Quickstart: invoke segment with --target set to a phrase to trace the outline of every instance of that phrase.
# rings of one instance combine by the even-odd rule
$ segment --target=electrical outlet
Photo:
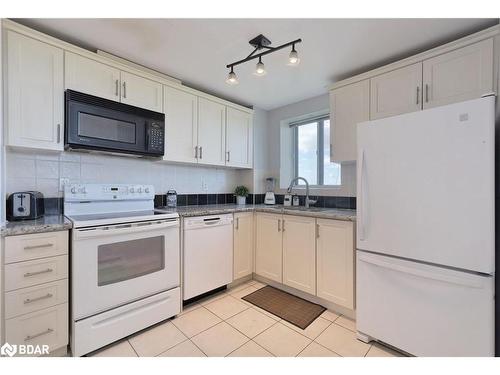
[[[202,182],[201,185],[202,191],[208,191],[208,185],[204,179],[205,178],[202,178]]]
[[[64,186],[70,183],[70,182],[68,178],[60,178],[59,183],[59,191],[62,192],[64,191]]]

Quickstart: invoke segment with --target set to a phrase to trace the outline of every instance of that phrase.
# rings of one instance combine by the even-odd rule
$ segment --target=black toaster
[[[7,201],[7,220],[11,221],[20,220],[27,220],[39,218],[44,215],[44,198],[42,193],[34,191],[26,191],[24,192],[16,192],[9,195]]]

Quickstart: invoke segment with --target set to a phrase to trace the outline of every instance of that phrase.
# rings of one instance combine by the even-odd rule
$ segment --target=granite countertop
[[[226,214],[237,212],[249,212],[253,211],[262,212],[303,216],[350,221],[356,221],[356,210],[315,207],[306,208],[301,206],[299,207],[285,207],[282,205],[263,205],[265,204],[253,205],[219,204],[221,205],[189,206],[180,206],[175,208],[163,207],[156,209],[166,212],[176,212],[182,217],[188,217],[209,215]]]
[[[7,222],[0,227],[0,233],[2,237],[19,235],[37,233],[67,230],[72,228],[72,222],[63,215],[46,215],[38,219],[32,220],[15,221]]]

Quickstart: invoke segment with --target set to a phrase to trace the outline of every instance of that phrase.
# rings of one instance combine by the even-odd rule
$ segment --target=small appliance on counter
[[[7,200],[7,221],[26,220],[38,219],[44,215],[44,207],[43,194],[36,191],[27,191],[23,192],[17,192],[10,194]]]
[[[272,177],[268,177],[270,178],[266,178],[266,192],[264,202],[267,205],[272,205],[276,204],[275,196],[274,192],[276,179]]]
[[[177,192],[174,190],[168,190],[166,196],[166,203],[167,207],[177,207]]]
[[[283,205],[288,207],[292,205],[292,195],[288,193],[284,195],[284,200]]]

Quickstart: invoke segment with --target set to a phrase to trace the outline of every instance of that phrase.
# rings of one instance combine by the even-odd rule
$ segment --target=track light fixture
[[[302,39],[298,39],[281,45],[276,47],[270,47],[271,41],[261,34],[249,41],[249,42],[255,49],[245,58],[227,65],[226,67],[230,69],[226,82],[229,84],[234,85],[238,83],[238,79],[233,68],[236,66],[254,59],[260,59],[256,65],[256,69],[254,73],[257,76],[264,76],[267,72],[264,64],[262,61],[263,56],[277,51],[287,47],[292,46],[292,49],[289,55],[287,66],[297,66],[300,61],[298,54],[295,48],[295,45],[302,42]],[[264,52],[256,53],[264,48]]]
[[[259,61],[256,65],[256,69],[254,73],[257,76],[262,76],[266,75],[265,65],[262,62],[261,56],[260,58],[259,56]]]
[[[235,85],[238,84],[238,79],[236,75],[233,70],[233,67],[231,67],[231,71],[230,71],[226,80],[226,84],[227,83],[231,85]]]

